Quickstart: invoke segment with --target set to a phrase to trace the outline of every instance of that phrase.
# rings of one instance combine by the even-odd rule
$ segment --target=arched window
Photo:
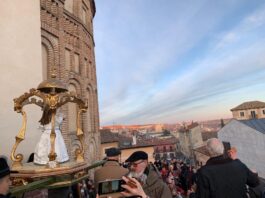
[[[84,60],[84,71],[85,77],[89,77],[89,73],[88,62],[86,58]]]
[[[92,81],[93,79],[93,72],[92,63],[90,60],[88,66],[89,70],[88,68],[89,72],[88,78],[89,77]]]
[[[91,164],[95,161],[95,157],[96,153],[95,154],[96,150],[95,141],[92,140],[91,142],[90,140],[89,149],[87,150],[88,152],[89,159],[88,159]]]
[[[71,13],[73,13],[73,0],[66,0],[64,5],[65,9]]]
[[[170,146],[170,152],[173,152],[173,146]]]
[[[77,128],[76,124],[77,114],[77,105],[74,103],[69,103],[68,106],[68,128],[70,133],[75,132],[76,132],[76,128]],[[74,85],[70,84],[68,88],[69,91],[72,92],[76,92],[76,87]]]
[[[75,53],[74,56],[74,70],[77,74],[78,73],[80,72],[79,65],[79,54]]]
[[[87,25],[87,9],[84,5],[82,8],[82,19],[84,24]]]
[[[72,70],[71,69],[71,54],[70,50],[66,49],[65,50],[65,69],[68,71]]]
[[[48,75],[48,51],[47,47],[43,44],[42,45],[42,74],[43,80],[46,80]]]

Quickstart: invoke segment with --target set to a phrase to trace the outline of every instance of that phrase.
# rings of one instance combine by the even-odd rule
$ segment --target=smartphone
[[[98,183],[98,194],[101,195],[113,193],[120,192],[124,191],[125,189],[122,188],[121,185],[126,183],[121,179],[118,179],[114,180],[110,180],[102,181]]]
[[[226,142],[224,141],[222,142],[224,146],[224,158],[229,158],[228,153],[228,152],[231,148],[230,142]]]

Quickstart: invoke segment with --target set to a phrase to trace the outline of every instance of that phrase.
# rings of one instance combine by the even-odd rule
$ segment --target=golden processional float
[[[53,73],[51,78],[40,83],[37,89],[33,88],[19,97],[14,99],[14,110],[22,115],[23,119],[23,124],[18,134],[15,138],[16,140],[11,152],[11,160],[13,161],[11,170],[12,170],[11,178],[12,182],[12,186],[29,186],[32,182],[35,189],[40,185],[46,184],[45,188],[51,187],[52,188],[56,188],[56,186],[62,186],[71,184],[88,175],[89,165],[84,160],[84,134],[80,126],[80,120],[81,114],[87,110],[87,102],[79,97],[73,92],[69,92],[64,84],[56,78],[56,77]],[[23,158],[23,154],[16,154],[19,145],[25,138],[27,119],[27,115],[23,108],[24,106],[34,104],[40,106],[43,112],[42,119],[50,118],[51,127],[50,134],[50,152],[48,156],[49,162],[45,165],[37,165],[33,163],[22,163]],[[76,135],[80,142],[80,147],[75,150],[75,160],[62,163],[58,163],[56,160],[57,155],[55,151],[55,142],[56,138],[55,127],[55,117],[58,109],[69,102],[75,103],[79,106],[76,122],[77,128]]]

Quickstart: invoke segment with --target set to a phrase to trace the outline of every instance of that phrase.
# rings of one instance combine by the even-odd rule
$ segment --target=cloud
[[[265,49],[262,45],[262,41],[258,44],[254,45],[247,50],[238,51],[234,53],[232,57],[222,60],[222,58],[212,60],[208,59],[201,62],[203,63],[196,66],[185,75],[183,75],[179,78],[169,83],[168,87],[153,95],[153,99],[135,111],[129,114],[125,118],[121,118],[122,121],[129,120],[132,122],[141,122],[141,120],[147,120],[158,116],[156,115],[171,114],[176,115],[178,110],[185,108],[189,109],[190,106],[201,104],[207,105],[207,99],[216,97],[229,92],[232,92],[239,89],[255,85],[259,83],[262,83],[265,76],[265,62],[259,59],[265,53]]]
[[[264,39],[260,37],[264,31],[264,6],[245,16],[224,30],[220,27],[224,22],[224,18],[238,8],[238,1],[234,1],[234,8],[227,7],[228,4],[220,4],[221,9],[214,7],[207,1],[201,1],[194,6],[180,5],[178,13],[172,4],[175,15],[171,13],[171,9],[165,6],[161,11],[168,11],[168,15],[161,15],[153,13],[148,13],[151,17],[144,14],[148,6],[137,0],[135,5],[127,4],[113,10],[106,8],[108,12],[112,14],[113,20],[106,20],[94,34],[98,36],[96,43],[97,70],[99,86],[100,115],[102,124],[112,123],[113,121],[121,123],[140,123],[155,122],[186,118],[199,117],[209,104],[219,100],[225,95],[235,91],[260,84],[265,76],[264,71],[264,58],[265,49],[262,45]],[[209,17],[205,13],[206,8],[212,8]],[[156,11],[157,5],[148,9]],[[165,22],[163,16],[171,16]],[[187,113],[190,109],[193,113]]]
[[[242,38],[246,38],[244,39],[249,40],[248,37],[251,36],[247,33],[250,33],[255,29],[262,27],[264,28],[265,20],[265,8],[263,5],[262,7],[258,9],[258,10],[246,17],[237,25],[231,30],[227,31],[229,32],[220,33],[222,34],[216,37],[222,37],[217,39],[219,40],[218,43],[216,45],[216,50],[220,50],[225,47],[230,45],[238,41],[241,41],[242,43]],[[247,34],[247,38],[246,36]]]

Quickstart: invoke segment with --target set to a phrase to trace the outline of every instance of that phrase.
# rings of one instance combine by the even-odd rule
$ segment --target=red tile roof
[[[136,143],[138,144],[134,145],[124,145],[123,142],[120,142],[120,147],[123,148],[133,148],[144,147],[160,145],[170,145],[175,144],[179,141],[175,138],[177,137],[172,136],[172,137],[164,139],[154,138],[148,138],[138,137]]]
[[[136,145],[132,145],[132,138],[117,133],[113,133],[108,130],[104,129],[106,130],[102,129],[104,130],[100,130],[101,138],[101,143],[107,143],[118,142],[121,149],[130,148],[146,147],[150,146],[163,145],[168,145],[175,144],[179,141],[178,140],[177,138],[173,136],[169,138],[162,139],[156,138],[147,138],[144,136],[137,136],[137,138]]]
[[[118,134],[110,132],[109,130],[100,130],[101,142],[102,143],[108,143],[117,142],[119,141],[119,137]]]

